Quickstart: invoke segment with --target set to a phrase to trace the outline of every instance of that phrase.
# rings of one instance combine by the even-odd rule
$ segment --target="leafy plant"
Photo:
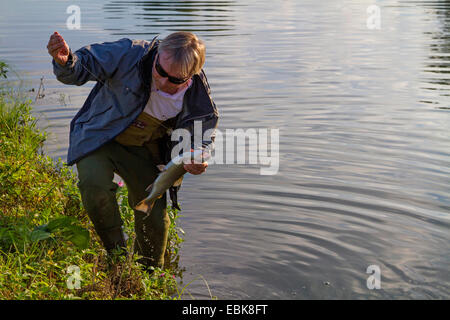
[[[65,216],[51,220],[49,223],[36,227],[31,233],[30,237],[32,241],[44,240],[58,234],[65,240],[72,242],[75,246],[81,249],[86,249],[89,245],[90,240],[89,231],[82,227],[77,225],[77,221],[72,217]]]
[[[2,77],[6,79],[7,78],[8,66],[5,62],[1,61],[0,62],[0,77]]]
[[[106,253],[83,207],[77,184],[76,174],[59,159],[55,161],[43,153],[41,147],[46,138],[46,133],[38,130],[36,126],[36,119],[31,116],[31,102],[12,94],[7,93],[0,95],[0,299],[173,299],[177,291],[176,275],[182,275],[178,268],[179,248],[182,241],[181,231],[175,224],[180,214],[169,207],[168,212],[171,222],[167,252],[170,257],[165,260],[171,263],[163,269],[156,268],[153,273],[145,272],[137,261],[139,257],[132,254],[123,257],[111,266]],[[128,205],[128,189],[124,187],[119,189],[118,196],[120,209],[125,223],[125,230],[130,237],[129,245],[131,254],[134,242],[134,212]],[[80,289],[69,289],[66,283],[70,275],[67,268],[78,266],[82,278]]]
[[[80,249],[86,249],[89,245],[90,240],[89,231],[82,227],[76,224],[76,220],[72,217],[62,217],[51,220],[49,223],[36,227],[32,230],[29,229],[26,224],[20,223],[11,223],[6,226],[0,227],[0,247],[7,251],[13,248],[24,248],[26,245],[49,239],[66,241],[70,242]]]

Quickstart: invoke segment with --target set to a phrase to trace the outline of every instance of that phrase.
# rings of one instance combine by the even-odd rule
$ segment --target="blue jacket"
[[[123,39],[117,41],[88,45],[74,52],[70,51],[68,62],[65,66],[61,66],[53,60],[53,70],[56,77],[61,83],[81,86],[88,81],[97,81],[82,107],[72,120],[70,124],[70,136],[67,160],[67,165],[71,166],[82,158],[113,139],[127,128],[138,116],[142,112],[149,98],[151,81],[151,72],[159,41],[155,37],[152,41]],[[199,74],[193,76],[192,86],[185,92],[182,111],[174,118],[168,120],[165,124],[174,129],[185,128],[189,130],[193,136],[193,121],[202,121],[202,131],[217,127],[218,121],[218,111],[210,95],[210,88],[203,70]],[[163,156],[166,162],[170,159],[171,146],[176,142],[170,142],[170,137],[166,135],[161,145]],[[206,146],[213,141],[215,137],[211,136],[202,142]]]

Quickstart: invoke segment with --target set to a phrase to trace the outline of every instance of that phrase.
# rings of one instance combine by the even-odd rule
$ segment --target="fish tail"
[[[149,216],[152,210],[157,199],[158,199],[162,198],[162,194],[155,199],[151,200],[149,199],[145,199],[139,202],[134,208],[136,210],[146,214],[147,215],[143,218],[145,219]]]
[[[146,200],[142,200],[142,201],[138,203],[138,204],[134,209],[143,213],[146,213],[148,217],[154,205],[155,201],[151,201],[149,204]]]

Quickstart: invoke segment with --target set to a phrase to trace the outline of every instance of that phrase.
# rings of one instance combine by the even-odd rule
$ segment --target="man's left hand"
[[[199,163],[194,163],[193,160],[191,164],[184,164],[184,169],[188,172],[194,175],[197,175],[202,173],[206,171],[206,169],[208,166],[207,162]]]

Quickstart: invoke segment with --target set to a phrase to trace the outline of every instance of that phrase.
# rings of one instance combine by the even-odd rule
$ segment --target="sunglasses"
[[[175,77],[169,76],[167,72],[163,69],[159,62],[159,53],[158,55],[155,66],[156,70],[161,77],[165,78],[167,77],[169,81],[170,82],[174,84],[181,84],[187,81],[189,79],[180,79]]]

